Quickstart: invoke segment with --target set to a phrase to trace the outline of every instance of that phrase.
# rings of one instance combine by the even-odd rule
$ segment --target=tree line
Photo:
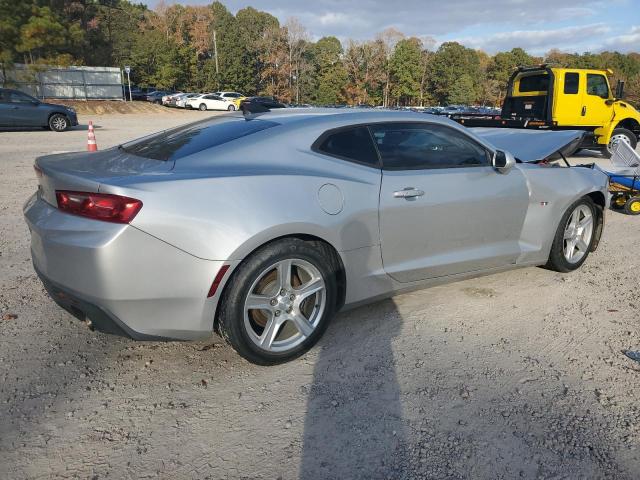
[[[615,78],[626,81],[627,100],[640,104],[640,54],[612,52],[573,54],[552,50],[543,57],[532,56],[519,47],[492,55],[466,47],[456,42],[446,42],[433,51],[418,38],[406,36],[394,29],[388,29],[365,41],[348,40],[344,44],[332,35],[313,41],[308,30],[294,17],[282,24],[271,14],[249,7],[241,9],[234,15],[218,0],[207,6],[159,5],[154,9],[124,0],[0,0],[0,67],[6,71],[14,62],[35,65],[67,65],[131,66],[131,80],[138,85],[194,91],[235,90],[248,95],[272,95],[285,102],[295,103],[332,104],[343,103],[394,106],[464,104],[498,105],[505,94],[507,80],[516,66],[547,62],[561,66],[587,68],[612,68]]]

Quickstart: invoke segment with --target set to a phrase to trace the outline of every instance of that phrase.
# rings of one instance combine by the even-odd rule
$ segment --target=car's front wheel
[[[229,105],[227,109],[228,111],[232,112],[236,110],[236,107],[233,105]]]
[[[66,116],[59,114],[53,114],[49,119],[48,126],[49,124],[49,129],[53,131],[60,132],[67,130],[69,127],[69,122]]]
[[[278,364],[300,356],[315,344],[326,328],[335,311],[337,289],[335,261],[327,246],[291,238],[273,242],[258,250],[242,263],[234,273],[222,297],[218,318],[218,330],[222,337],[242,356],[253,363],[264,365]]]
[[[569,272],[577,269],[586,261],[595,237],[595,228],[597,221],[597,212],[595,204],[589,197],[583,197],[572,204],[567,210],[563,216],[557,229],[551,249],[547,267],[558,272]]]
[[[202,103],[199,106],[199,110],[202,111],[206,111],[207,109],[207,108],[206,104]]]

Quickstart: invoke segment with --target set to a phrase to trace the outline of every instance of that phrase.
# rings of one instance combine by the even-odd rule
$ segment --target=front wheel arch
[[[239,266],[255,252],[274,242],[289,238],[302,240],[310,243],[319,248],[325,249],[335,263],[337,291],[335,311],[339,311],[344,304],[346,296],[346,276],[344,264],[340,255],[333,245],[321,238],[313,235],[299,233],[279,236],[261,244],[252,249],[235,267],[228,278],[226,280],[218,298],[222,299],[226,290],[230,287],[232,279]],[[219,304],[214,318],[213,327],[215,333],[220,334],[219,329],[219,319],[218,315],[220,310]]]
[[[598,191],[594,191],[587,194],[586,196],[590,197],[594,204],[597,217],[596,221],[596,225],[594,231],[594,238],[591,247],[590,251],[594,253],[597,249],[603,232],[604,226],[604,214],[606,207],[606,200],[605,196],[602,192]]]

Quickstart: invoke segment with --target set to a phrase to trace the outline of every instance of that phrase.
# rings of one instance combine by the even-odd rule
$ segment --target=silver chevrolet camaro
[[[76,317],[87,319],[95,329],[139,339],[198,339],[216,331],[244,357],[258,364],[275,364],[299,356],[316,342],[337,310],[393,295],[398,292],[521,266],[544,265],[564,273],[578,268],[598,245],[608,204],[607,175],[592,166],[567,168],[560,160],[580,143],[583,131],[550,132],[502,129],[468,129],[443,118],[418,113],[366,110],[285,109],[260,115],[226,114],[169,130],[98,152],[51,155],[38,158],[34,164],[40,187],[23,208],[30,231],[33,265],[53,299]]]

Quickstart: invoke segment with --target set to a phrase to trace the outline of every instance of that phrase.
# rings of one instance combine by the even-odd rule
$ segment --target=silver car
[[[245,358],[259,364],[276,364],[301,355],[318,340],[336,311],[386,297],[402,291],[528,265],[545,265],[563,273],[579,268],[600,241],[608,200],[606,175],[594,167],[568,168],[555,160],[580,143],[583,132],[539,132],[493,129],[473,131],[444,118],[417,113],[367,110],[284,110],[257,115],[226,114],[176,128],[98,152],[51,155],[36,159],[39,188],[23,209],[30,230],[33,265],[54,300],[77,317],[89,320],[96,329],[140,339],[198,339],[217,331]]]

